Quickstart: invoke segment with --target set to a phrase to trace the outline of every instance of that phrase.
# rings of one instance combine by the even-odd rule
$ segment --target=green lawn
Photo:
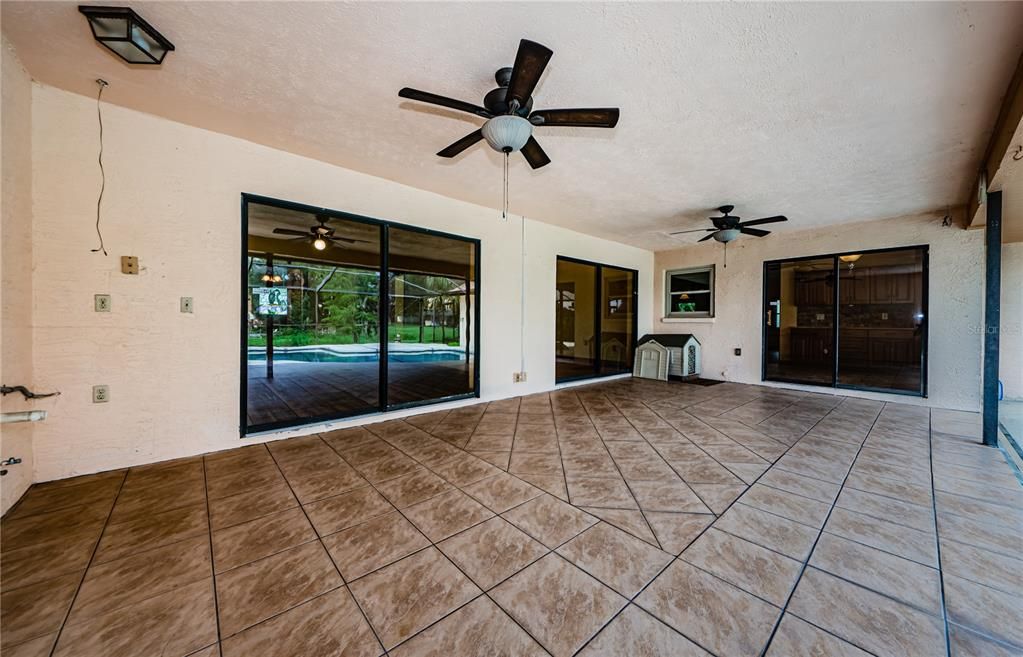
[[[351,331],[345,332],[320,332],[284,327],[275,330],[274,345],[280,347],[305,346],[327,344],[355,344],[356,340]],[[457,328],[445,328],[443,332],[443,341],[440,327],[423,327],[423,343],[439,343],[457,347],[459,343]],[[400,334],[400,343],[419,343],[419,326],[391,326],[389,332],[389,342],[394,342]],[[265,334],[249,334],[248,346],[266,346]],[[377,334],[369,335],[364,333],[359,336],[358,344],[373,344],[379,341]]]

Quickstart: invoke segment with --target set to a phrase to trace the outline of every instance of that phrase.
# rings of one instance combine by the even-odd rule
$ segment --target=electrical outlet
[[[139,275],[139,267],[138,258],[134,256],[121,256],[121,270],[123,274],[134,275]]]
[[[109,401],[110,397],[109,385],[97,385],[92,387],[92,399],[93,403],[105,403]]]
[[[180,312],[185,313],[193,313],[193,297],[180,297]]]
[[[514,372],[513,375],[513,383],[521,383],[526,382],[527,378],[526,372]]]
[[[739,349],[738,347],[734,349],[734,355],[736,356],[740,356],[742,355],[742,351],[740,347]]]
[[[882,312],[882,320],[888,320],[888,313],[884,312],[883,314]]]
[[[96,294],[94,297],[94,306],[95,312],[111,312],[112,303],[110,294]]]

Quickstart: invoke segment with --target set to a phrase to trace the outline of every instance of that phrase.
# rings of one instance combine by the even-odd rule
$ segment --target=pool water
[[[294,352],[274,352],[274,362],[315,362],[348,363],[379,362],[378,353],[359,353],[344,354],[323,350],[310,350]],[[412,363],[465,360],[464,352],[452,350],[442,350],[429,352],[399,352],[389,354],[388,360],[392,362]],[[248,361],[266,361],[266,356],[265,352],[249,352]]]

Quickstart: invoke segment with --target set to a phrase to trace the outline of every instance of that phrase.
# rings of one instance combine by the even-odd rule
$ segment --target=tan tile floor
[[[2,521],[2,609],[0,647],[6,656],[355,656],[520,657],[529,655],[778,657],[831,656],[1023,656],[1023,489],[1000,452],[977,445],[977,415],[736,384],[707,387],[625,380],[438,412],[356,428],[34,486]]]

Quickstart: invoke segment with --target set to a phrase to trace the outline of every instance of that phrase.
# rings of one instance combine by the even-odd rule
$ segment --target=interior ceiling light
[[[862,254],[853,254],[849,255],[843,255],[838,258],[843,262],[848,263],[854,263],[859,260],[862,256]]]
[[[325,250],[327,247],[327,242],[322,238],[318,238],[313,241],[313,245],[316,250]]]
[[[87,18],[95,39],[129,64],[159,65],[168,52],[175,50],[174,45],[130,8],[125,7],[92,6],[80,5],[78,10]]]
[[[516,152],[523,148],[532,135],[533,125],[525,118],[515,115],[499,115],[490,119],[482,126],[481,131],[488,144],[496,151],[506,153]]]

